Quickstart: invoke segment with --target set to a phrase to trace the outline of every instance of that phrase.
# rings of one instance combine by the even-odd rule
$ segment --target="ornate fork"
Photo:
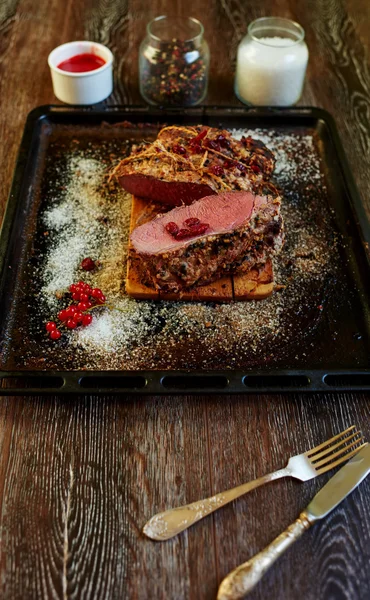
[[[306,481],[316,477],[339,465],[353,456],[364,446],[362,434],[353,425],[344,431],[319,445],[304,453],[291,457],[286,467],[247,483],[205,499],[180,507],[156,514],[146,523],[143,529],[144,534],[154,540],[163,541],[175,536],[214,511],[252,490],[268,482],[284,477],[290,476],[302,481]]]

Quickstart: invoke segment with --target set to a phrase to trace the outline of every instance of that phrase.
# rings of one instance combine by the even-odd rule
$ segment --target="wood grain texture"
[[[307,449],[354,422],[370,437],[370,394],[345,394],[144,398],[133,400],[124,397],[2,398],[0,404],[0,597],[5,600],[42,598],[211,600],[226,573],[266,545],[293,520],[329,475],[305,484],[285,479],[253,492],[205,520],[172,541],[160,545],[142,537],[141,526],[156,512],[207,496],[282,466],[291,455]],[[191,6],[191,13],[203,22],[211,51],[210,87],[206,103],[239,104],[232,91],[236,47],[252,18],[275,14],[296,19],[304,26],[311,55],[304,94],[300,102],[324,107],[333,114],[366,207],[370,216],[370,182],[368,174],[370,143],[369,95],[370,5],[364,0],[291,1],[199,0]],[[72,39],[89,38],[108,44],[115,54],[115,91],[107,103],[140,103],[137,66],[138,49],[148,19],[162,13],[189,14],[189,3],[184,0],[49,0],[6,0],[0,4],[0,86],[3,106],[0,115],[0,216],[4,209],[26,114],[38,104],[55,103],[46,58],[52,47]],[[368,568],[370,557],[370,479],[327,519],[313,528],[269,573],[249,597],[253,600],[272,598],[276,600],[367,600],[370,596]]]
[[[12,399],[1,406],[0,415],[3,431],[13,431],[12,438],[2,442],[2,455],[6,460],[1,464],[0,481],[5,483],[1,516],[1,579],[0,594],[2,598],[139,598],[160,597],[164,590],[172,598],[198,598],[198,590],[204,596],[214,579],[214,554],[212,550],[212,530],[207,525],[198,530],[196,538],[179,537],[169,544],[155,546],[143,537],[141,518],[151,514],[159,501],[162,507],[185,501],[190,493],[202,496],[208,492],[209,484],[206,424],[202,404],[189,402],[174,404],[168,400],[154,400],[145,403],[106,398],[104,402],[94,397],[74,400]],[[12,430],[8,410],[10,402],[13,408],[16,425]],[[187,428],[185,422],[193,422],[195,427]],[[184,577],[173,577],[174,572],[183,573]]]
[[[351,407],[345,406],[345,396],[239,397],[128,400],[95,397],[70,399],[12,398],[2,403],[0,410],[1,430],[13,432],[2,444],[0,479],[4,484],[1,517],[1,598],[173,598],[210,599],[215,597],[217,585],[228,571],[263,547],[295,518],[329,476],[304,484],[284,479],[257,490],[206,519],[175,539],[162,544],[144,538],[141,529],[146,520],[155,512],[204,497],[282,466],[291,455],[311,447],[352,422],[363,423],[365,436],[370,437],[368,414],[365,395],[347,395]],[[303,538],[264,579],[250,597],[254,599],[272,598],[367,598],[370,590],[366,567],[370,558],[369,485],[368,480],[332,515]]]
[[[340,396],[281,397],[277,395],[266,402],[256,396],[238,407],[238,413],[235,419],[233,404],[219,401],[213,405],[210,433],[212,439],[229,439],[227,454],[223,445],[211,444],[212,478],[215,492],[285,466],[290,456],[315,446],[318,440],[323,440],[346,428],[349,414],[344,414]],[[339,510],[306,534],[266,576],[249,597],[253,600],[265,598],[284,598],[292,600],[298,598],[366,598],[370,588],[364,572],[370,556],[369,550],[358,544],[359,532],[349,527],[348,522],[355,520],[349,516],[354,509],[358,518],[360,535],[364,540],[369,538],[369,525],[362,499],[370,482],[366,481],[364,488],[355,492]],[[216,539],[224,541],[218,547],[218,570],[221,577],[262,549],[295,519],[313,496],[329,478],[330,473],[304,484],[288,479],[271,483],[253,492],[214,515]],[[362,423],[365,436],[369,436],[369,420],[360,400],[352,396],[352,421]],[[328,591],[328,575],[342,570],[346,573],[331,583],[339,588],[337,594]],[[243,460],[233,461],[233,455],[243,455]],[[230,466],[227,470],[219,468],[222,463]],[[347,523],[343,521],[343,513],[347,514]],[[351,594],[355,585],[357,594]],[[321,564],[325,560],[326,568]]]

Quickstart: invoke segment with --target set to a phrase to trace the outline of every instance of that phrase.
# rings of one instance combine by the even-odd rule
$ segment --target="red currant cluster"
[[[177,240],[181,240],[198,235],[201,235],[206,232],[209,227],[209,224],[201,223],[198,218],[192,217],[194,218],[189,218],[184,221],[185,228],[180,228],[176,223],[172,222],[167,223],[165,227],[168,233]]]
[[[105,296],[100,288],[93,288],[85,282],[81,281],[76,284],[72,284],[69,288],[69,291],[72,295],[72,299],[78,304],[72,304],[58,313],[58,320],[69,329],[74,329],[79,325],[85,327],[91,324],[92,320],[92,315],[86,312],[94,307],[103,305],[106,300]],[[49,334],[50,338],[57,341],[61,336],[61,332],[57,325],[53,320],[46,323],[46,330]]]

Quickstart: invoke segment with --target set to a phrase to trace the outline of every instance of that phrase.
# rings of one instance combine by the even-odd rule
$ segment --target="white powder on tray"
[[[93,279],[88,273],[81,271],[80,266],[82,260],[88,256],[104,262],[106,270],[112,263],[117,267],[122,264],[121,255],[114,256],[116,248],[124,246],[127,239],[131,204],[131,198],[126,194],[122,193],[118,203],[110,206],[109,213],[110,225],[104,223],[107,202],[100,188],[106,183],[106,167],[98,160],[74,154],[70,157],[66,174],[69,179],[65,193],[60,200],[52,198],[52,206],[44,212],[43,221],[48,235],[54,233],[43,269],[43,283],[42,294],[51,310],[58,306],[57,294],[66,290],[78,277],[88,281]],[[121,279],[123,276],[123,267],[121,266]],[[118,289],[122,284],[117,282]]]
[[[41,293],[44,319],[55,318],[57,311],[69,302],[57,298],[72,283],[82,279],[103,290],[111,307],[93,310],[93,322],[90,326],[65,332],[61,342],[46,342],[41,351],[47,361],[56,361],[59,368],[73,355],[74,369],[231,368],[273,359],[274,353],[298,341],[291,313],[301,314],[305,306],[315,309],[318,319],[321,309],[320,294],[335,265],[335,245],[330,237],[329,215],[320,210],[320,228],[315,221],[320,202],[309,204],[309,198],[317,198],[325,193],[318,156],[311,136],[288,135],[260,129],[251,131],[239,130],[232,132],[235,137],[250,135],[263,141],[277,155],[276,180],[287,196],[282,206],[286,232],[286,244],[283,251],[275,260],[275,279],[283,288],[265,300],[224,304],[204,303],[137,301],[126,296],[124,286],[131,201],[130,195],[115,187],[107,191],[107,167],[96,150],[96,157],[86,157],[84,151],[71,150],[66,171],[59,176],[64,191],[59,194],[54,191],[43,214],[43,222],[48,233],[46,254],[36,274],[43,282]],[[81,260],[87,256],[100,261],[101,267],[97,273],[83,273],[79,267]],[[306,335],[313,323],[302,323],[302,336]],[[307,189],[307,202],[302,202],[301,191]]]

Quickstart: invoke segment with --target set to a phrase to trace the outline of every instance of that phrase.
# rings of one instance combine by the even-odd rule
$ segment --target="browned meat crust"
[[[234,139],[228,131],[209,127],[199,126],[184,127],[178,126],[169,126],[160,131],[155,141],[133,153],[119,163],[113,172],[121,185],[128,191],[138,196],[147,198],[174,206],[189,204],[206,195],[234,190],[245,190],[257,193],[261,184],[269,180],[275,164],[274,156],[262,142],[244,137],[239,141]]]
[[[266,203],[254,207],[249,222],[230,232],[207,235],[180,244],[170,251],[146,253],[136,251],[134,246],[130,250],[130,260],[134,262],[136,270],[140,273],[143,283],[159,290],[176,293],[194,286],[203,285],[222,277],[230,273],[247,272],[254,266],[262,265],[271,256],[280,251],[283,241],[283,223],[280,214],[281,197],[277,196],[266,196]]]

